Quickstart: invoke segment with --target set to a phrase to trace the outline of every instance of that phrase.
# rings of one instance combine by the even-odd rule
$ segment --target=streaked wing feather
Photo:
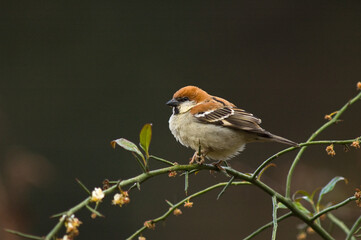
[[[229,107],[224,107],[219,109],[207,112],[196,114],[195,117],[201,121],[215,124],[224,125],[222,126],[248,131],[263,131],[263,129],[257,124],[261,124],[261,120],[252,114],[245,111],[241,109]]]

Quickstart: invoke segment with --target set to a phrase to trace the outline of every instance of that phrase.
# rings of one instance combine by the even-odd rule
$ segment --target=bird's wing
[[[298,146],[297,143],[276,135],[274,135],[260,127],[261,119],[257,118],[252,114],[242,109],[238,108],[232,104],[231,105],[221,101],[222,99],[218,98],[211,101],[198,105],[191,110],[191,112],[195,118],[204,123],[213,124],[230,128],[244,131],[249,134],[248,136],[250,141],[272,141],[287,144],[294,146]]]
[[[241,130],[255,132],[259,132],[257,131],[263,132],[264,130],[258,125],[261,123],[261,119],[257,118],[250,113],[244,110],[229,106],[223,106],[223,107],[208,111],[203,112],[199,112],[193,116],[200,121],[207,123],[214,124]]]

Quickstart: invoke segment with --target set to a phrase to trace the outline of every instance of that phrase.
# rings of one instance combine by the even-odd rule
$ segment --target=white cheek
[[[188,101],[181,103],[178,108],[180,113],[184,113],[189,111],[190,109],[196,105],[197,104],[193,101]]]

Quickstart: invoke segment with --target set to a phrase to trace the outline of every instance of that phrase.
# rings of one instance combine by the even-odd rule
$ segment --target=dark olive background
[[[74,182],[77,177],[90,188],[100,186],[105,178],[113,180],[130,178],[141,172],[132,155],[120,148],[113,151],[109,142],[121,136],[137,143],[139,131],[144,123],[153,123],[153,137],[150,149],[152,154],[184,164],[193,153],[176,142],[168,129],[168,121],[171,111],[165,104],[180,87],[191,84],[199,86],[212,94],[221,96],[261,118],[265,129],[298,142],[305,141],[309,135],[325,122],[323,116],[336,110],[356,94],[356,84],[361,78],[361,5],[359,1],[338,2],[334,1],[198,1],[190,3],[143,1],[14,1],[1,3],[0,77],[0,226],[38,235],[44,235],[58,222],[48,216],[67,209],[85,198],[87,194]],[[182,208],[183,216],[170,216],[165,223],[158,223],[155,231],[147,231],[143,234],[149,239],[240,239],[271,219],[272,207],[271,198],[260,190],[250,186],[230,188],[217,202],[218,190],[193,200],[194,206],[190,209]],[[141,226],[144,221],[159,216],[168,209],[165,199],[175,203],[184,197],[184,178],[161,176],[142,183],[141,191],[135,190],[130,193],[131,203],[124,207],[110,206],[111,197],[105,198],[99,210],[107,217],[91,220],[86,209],[76,215],[83,221],[78,239],[124,239]],[[348,178],[349,184],[340,183],[324,200],[338,202],[352,195],[355,187],[360,187],[361,151],[351,150],[345,154],[342,146],[336,146],[336,157],[327,156],[324,146],[312,146],[303,157],[294,174],[292,192],[301,189],[311,191],[324,185],[335,176],[340,175]],[[232,167],[244,172],[253,171],[264,159],[285,147],[279,144],[248,144],[246,151],[231,161]],[[341,117],[343,121],[320,135],[318,139],[349,139],[360,135],[361,105],[359,101]],[[284,194],[285,177],[295,152],[275,160],[277,167],[267,170],[262,180]],[[190,178],[190,193],[227,179],[219,173],[202,172]],[[279,224],[278,239],[295,239],[300,221],[293,218]],[[360,209],[353,203],[334,213],[350,226],[360,213]],[[270,231],[266,231],[254,239],[270,239]],[[0,239],[19,239],[1,231]],[[338,239],[343,238],[343,234],[335,228],[333,232]],[[165,166],[152,161],[151,168]],[[320,239],[314,235],[308,239]]]

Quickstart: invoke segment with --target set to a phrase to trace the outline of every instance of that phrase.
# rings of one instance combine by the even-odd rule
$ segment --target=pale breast
[[[172,115],[169,120],[169,126],[172,133],[179,142],[184,145],[191,148],[196,151],[199,149],[199,144],[201,144],[202,151],[207,152],[207,157],[216,160],[225,160],[235,155],[244,148],[245,142],[245,138],[241,131],[239,131],[212,124],[207,124],[195,121],[193,116],[188,112],[188,113]]]

